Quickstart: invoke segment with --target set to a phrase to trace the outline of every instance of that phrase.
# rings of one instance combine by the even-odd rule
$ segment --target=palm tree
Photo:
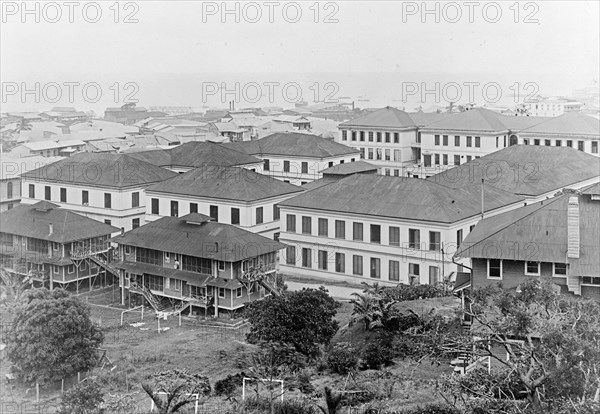
[[[375,303],[374,298],[371,294],[367,293],[366,294],[352,293],[355,298],[350,301],[354,306],[351,323],[356,322],[354,321],[359,320],[365,324],[365,328],[368,332],[371,328],[371,323],[375,320],[377,312],[374,306]]]

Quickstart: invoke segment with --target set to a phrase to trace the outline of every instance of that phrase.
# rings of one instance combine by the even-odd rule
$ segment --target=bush
[[[303,400],[290,399],[290,400],[279,401],[274,402],[274,414],[320,414],[312,404]],[[244,401],[242,410],[238,412],[245,413],[270,413],[270,405],[268,399],[262,398],[250,397]]]
[[[100,408],[104,401],[101,388],[99,384],[91,380],[86,380],[73,388],[65,392],[62,398],[58,414],[101,414],[101,408]]]
[[[215,382],[213,391],[215,396],[222,396],[231,397],[234,393],[241,385],[243,377],[240,373],[233,375],[229,375],[225,378]]]
[[[401,411],[397,414],[461,414],[462,411],[450,405],[442,403],[436,403],[434,404],[428,404],[424,406]]]
[[[380,369],[381,366],[388,366],[392,364],[394,355],[391,338],[380,336],[370,341],[363,350],[361,357],[367,368],[374,369]]]
[[[390,299],[398,301],[407,301],[440,297],[451,295],[451,289],[445,289],[444,284],[431,285],[427,284],[409,285],[401,284],[392,288],[387,288],[383,290],[383,294]]]
[[[326,357],[327,365],[333,372],[344,375],[356,368],[358,361],[357,351],[351,343],[344,342],[334,344],[328,352]]]

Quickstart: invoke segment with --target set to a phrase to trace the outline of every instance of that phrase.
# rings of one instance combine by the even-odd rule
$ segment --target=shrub
[[[328,367],[334,372],[344,375],[356,368],[358,361],[357,351],[351,343],[345,342],[341,342],[332,346],[328,352],[326,358]]]
[[[433,404],[428,404],[424,406],[401,411],[397,414],[461,414],[462,411],[450,405],[442,403],[435,403]]]
[[[392,340],[388,337],[380,336],[370,341],[363,350],[361,357],[367,368],[374,369],[380,369],[381,366],[388,366],[392,364],[394,355],[392,347]]]
[[[222,396],[231,397],[237,389],[241,384],[243,377],[240,373],[233,375],[229,375],[225,378],[215,382],[213,391],[215,396]]]
[[[86,380],[73,388],[65,392],[62,399],[58,413],[61,414],[100,414],[101,411],[100,407],[104,401],[101,388],[99,384],[91,380]]]

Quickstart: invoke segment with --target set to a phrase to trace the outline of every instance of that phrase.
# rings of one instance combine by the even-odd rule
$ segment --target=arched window
[[[9,181],[7,184],[7,198],[9,199],[13,198],[13,183]]]

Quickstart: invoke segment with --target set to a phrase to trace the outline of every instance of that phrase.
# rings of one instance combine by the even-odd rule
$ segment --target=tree
[[[298,352],[310,357],[315,357],[319,352],[319,345],[327,345],[338,329],[339,325],[334,318],[340,304],[332,298],[324,287],[317,289],[305,289],[293,292],[287,292],[277,297],[273,296],[248,304],[247,315],[252,326],[247,336],[247,340],[251,343],[256,343],[260,341],[285,343],[293,345]]]
[[[210,384],[207,377],[197,374],[191,374],[186,370],[174,369],[166,371],[158,372],[153,374],[150,380],[142,383],[142,388],[154,402],[155,406],[160,414],[168,414],[175,413],[188,404],[194,403],[202,397],[210,395],[211,389]]]
[[[101,387],[99,384],[91,380],[86,380],[75,387],[65,392],[64,396],[62,398],[58,414],[98,414],[102,413],[101,407],[104,402]]]
[[[19,303],[24,293],[32,286],[33,282],[31,278],[27,275],[23,276],[18,274],[12,274],[4,270],[0,269],[0,280],[3,282],[0,285],[0,307],[10,311]]]
[[[23,296],[16,308],[14,322],[7,335],[7,355],[12,364],[12,372],[16,374],[18,380],[28,383],[45,383],[54,382],[82,371],[86,371],[96,365],[99,357],[97,349],[103,340],[103,334],[100,328],[91,321],[89,306],[63,289],[48,290],[43,288],[28,290]]]
[[[548,409],[554,411],[558,407],[568,405],[571,412],[584,412],[584,408],[599,402],[600,394],[600,302],[559,294],[551,283],[536,281],[523,282],[519,290],[506,290],[498,286],[491,286],[474,291],[471,315],[474,319],[470,343],[472,359],[487,357],[513,375],[520,388],[514,398],[526,398],[533,412],[540,413]],[[502,384],[493,379],[488,381],[491,385],[482,392],[469,392],[477,397],[489,396],[489,387],[501,388]],[[438,342],[444,342],[438,337]]]

